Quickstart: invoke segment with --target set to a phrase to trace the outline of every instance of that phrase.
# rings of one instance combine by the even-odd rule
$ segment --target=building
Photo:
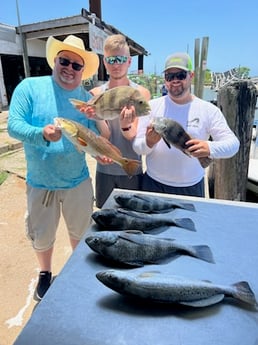
[[[47,38],[51,35],[62,41],[68,34],[73,34],[83,39],[86,49],[94,51],[101,56],[103,49],[103,44],[106,37],[112,34],[123,33],[111,25],[105,23],[94,13],[88,12],[84,7],[79,15],[30,24],[16,27],[5,25],[0,23],[0,108],[9,104],[12,93],[17,84],[24,78],[30,76],[49,75],[51,71],[45,59],[45,47]],[[130,55],[138,57],[138,69],[139,73],[143,73],[143,58],[149,54],[144,48],[130,38],[125,35],[130,48]],[[98,71],[98,75],[94,76],[96,82],[107,80],[107,75],[101,58],[101,63]]]

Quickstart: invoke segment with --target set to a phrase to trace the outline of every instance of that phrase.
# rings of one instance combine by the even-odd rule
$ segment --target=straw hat
[[[86,51],[85,48],[84,43],[82,39],[73,35],[69,35],[63,40],[65,41],[60,41],[56,39],[52,36],[49,37],[46,44],[46,58],[49,65],[53,70],[54,64],[54,60],[58,53],[64,50],[71,51],[79,55],[84,61],[84,70],[82,76],[82,80],[88,79],[96,73],[98,69],[99,65],[99,58],[97,54],[93,52]]]

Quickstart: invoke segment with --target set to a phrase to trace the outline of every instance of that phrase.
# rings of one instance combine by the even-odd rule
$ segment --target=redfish
[[[141,162],[137,160],[130,159],[122,156],[121,152],[118,148],[105,138],[101,136],[97,135],[92,131],[79,123],[75,121],[70,120],[58,117],[55,120],[56,125],[60,127],[62,131],[66,138],[70,141],[80,150],[88,153],[95,157],[107,157],[111,159],[122,167],[129,176],[131,176],[135,174]]]

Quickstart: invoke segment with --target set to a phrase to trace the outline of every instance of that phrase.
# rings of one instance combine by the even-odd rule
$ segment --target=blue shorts
[[[204,197],[205,195],[204,179],[203,177],[201,181],[194,185],[185,187],[176,187],[163,184],[153,179],[146,173],[144,173],[142,180],[142,190],[145,191],[161,193],[162,193],[191,196],[200,197]]]

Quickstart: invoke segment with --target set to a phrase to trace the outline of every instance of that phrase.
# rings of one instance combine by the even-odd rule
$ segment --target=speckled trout
[[[118,86],[93,97],[87,102],[86,102],[71,98],[70,101],[76,109],[80,110],[86,106],[90,106],[94,108],[96,113],[95,120],[111,120],[118,117],[124,107],[134,106],[135,108],[136,116],[141,116],[149,114],[150,111],[150,107],[148,103],[138,90],[130,86]]]
[[[187,150],[188,146],[185,144],[188,140],[192,139],[190,136],[179,123],[169,118],[161,117],[157,117],[152,120],[152,125],[157,133],[160,134],[163,139],[170,149],[172,144],[175,147],[191,158],[192,157]],[[201,157],[196,159],[198,159],[202,167],[205,168],[209,166],[212,161],[209,157]]]
[[[206,307],[220,302],[227,296],[243,302],[255,307],[257,307],[257,303],[255,296],[248,283],[243,281],[230,285],[222,285],[200,280],[195,280],[184,277],[155,272],[147,272],[139,273],[136,268],[134,271],[111,270],[101,271],[96,274],[97,279],[105,285],[115,291],[119,293],[150,300],[157,302],[170,303],[178,303],[189,306],[196,307]]]
[[[162,238],[155,235],[147,235],[140,231],[132,230],[126,231],[104,231],[92,233],[86,237],[85,241],[90,248],[97,253],[108,259],[131,266],[140,267],[146,264],[159,264],[168,262],[180,255],[187,255],[212,263],[214,263],[212,252],[207,245],[191,245],[178,242],[170,238]]]
[[[79,151],[83,151],[88,153],[95,157],[101,157],[105,156],[111,159],[122,167],[129,176],[131,176],[135,174],[141,162],[137,160],[134,160],[123,157],[119,149],[105,138],[97,135],[92,131],[79,123],[77,122],[59,117],[55,119],[55,124],[61,128],[62,132],[68,140],[69,140],[77,147]]]

